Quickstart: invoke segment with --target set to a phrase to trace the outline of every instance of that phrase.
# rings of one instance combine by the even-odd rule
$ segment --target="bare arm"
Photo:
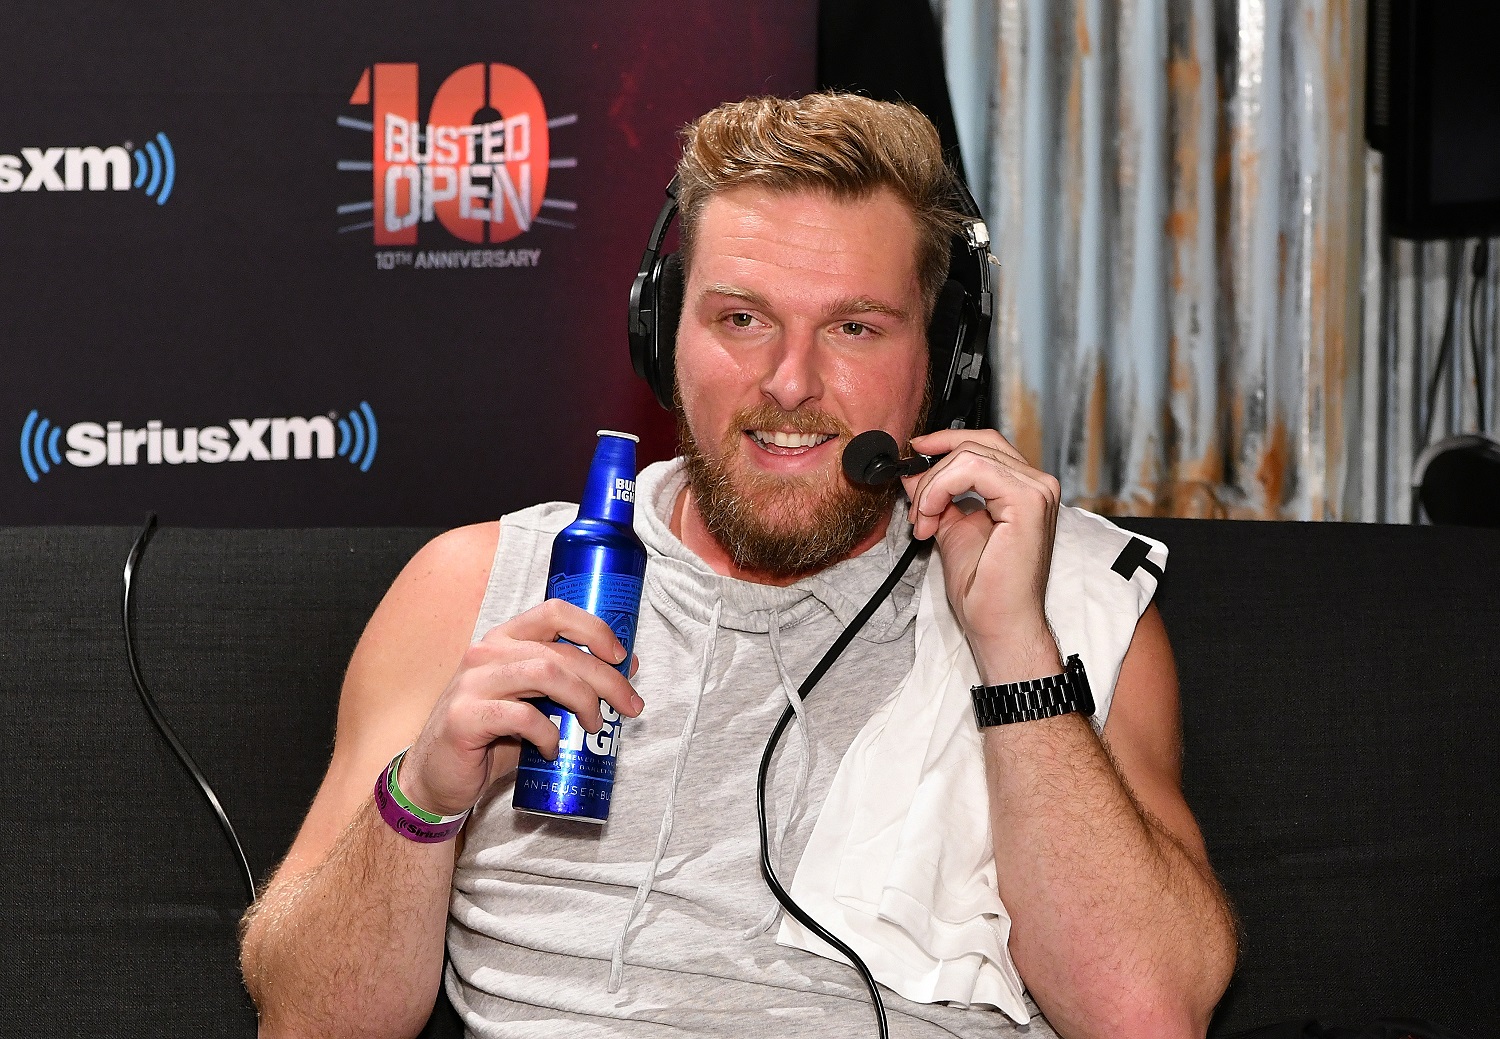
[[[1169,644],[1154,606],[1142,618],[1124,664],[1106,729],[1107,747],[1079,715],[989,728],[984,739],[999,888],[1013,921],[1010,949],[1031,993],[1057,1032],[1064,1037],[1203,1036],[1234,965],[1234,921],[1209,865],[1199,830],[1180,792],[1178,694]]]
[[[384,1022],[393,1036],[417,1034],[435,1002],[442,959],[444,925],[454,857],[453,844],[421,845],[398,836],[373,812],[373,783],[391,757],[414,739],[466,650],[484,586],[498,525],[451,532],[420,551],[399,576],[370,621],[350,663],[341,696],[334,752],[327,774],[290,851],[244,921],[242,955],[246,984],[261,1013],[261,1036],[338,1035],[340,1029]]]
[[[1047,1019],[1064,1039],[1202,1037],[1234,965],[1235,934],[1232,916],[1209,866],[1199,831],[1180,791],[1180,726],[1175,671],[1164,629],[1153,606],[1142,617],[1124,661],[1108,723],[1108,748],[1078,714],[985,729],[984,742],[999,891],[1013,919],[1010,947],[1020,973]],[[927,475],[909,481],[916,537],[936,536],[950,600],[987,684],[1007,683],[1062,672],[1062,663],[1043,612],[1060,491],[1055,479],[1032,468],[996,432],[953,430],[913,439],[922,453],[952,452]],[[985,509],[966,513],[951,500],[972,487],[985,499]]]
[[[479,643],[469,644],[498,536],[498,523],[451,531],[418,552],[382,601],[354,653],[341,697],[335,747],[329,771],[286,858],[243,923],[242,963],[247,987],[258,1007],[262,1037],[413,1036],[419,1032],[434,1006],[440,980],[447,908],[455,857],[454,844],[419,844],[401,837],[381,820],[373,805],[373,785],[389,760],[404,746],[412,747],[401,767],[401,787],[415,803],[440,814],[456,814],[473,804],[491,783],[514,770],[522,737],[554,755],[558,730],[522,697],[549,695],[597,731],[600,697],[633,717],[640,702],[623,678],[605,663],[554,641],[561,634],[605,659],[621,659],[623,651],[606,624],[554,599],[496,628]]]

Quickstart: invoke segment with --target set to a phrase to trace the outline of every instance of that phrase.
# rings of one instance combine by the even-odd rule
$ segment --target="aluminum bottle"
[[[628,677],[646,562],[646,551],[633,529],[637,438],[630,434],[601,430],[576,519],[554,538],[545,596],[566,600],[607,621],[626,651],[626,658],[617,668]],[[621,731],[622,716],[602,700],[603,729],[590,735],[574,715],[546,698],[531,702],[560,728],[560,750],[556,760],[549,762],[529,743],[523,743],[513,796],[513,807],[518,811],[602,824],[608,817]]]

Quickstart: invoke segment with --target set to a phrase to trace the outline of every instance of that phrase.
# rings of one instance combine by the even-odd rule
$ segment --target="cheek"
[[[909,429],[921,405],[923,387],[927,378],[927,365],[925,353],[919,358],[893,358],[882,364],[847,367],[837,374],[838,396],[845,401],[850,417],[862,420],[864,425],[854,431],[871,428]],[[851,422],[851,426],[858,426],[859,422]]]
[[[692,351],[683,351],[680,347],[675,360],[675,377],[680,397],[690,415],[700,410],[701,401],[713,398],[713,370],[711,366],[704,363],[701,356]]]
[[[688,343],[685,335],[679,341],[675,370],[679,400],[690,428],[701,443],[703,435],[708,435],[710,442],[717,440],[723,424],[739,405],[737,373],[735,367],[721,352],[703,348],[701,344]]]

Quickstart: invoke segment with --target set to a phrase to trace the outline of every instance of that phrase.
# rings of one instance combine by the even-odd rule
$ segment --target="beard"
[[[678,400],[677,410],[680,448],[696,506],[709,532],[726,550],[737,568],[781,579],[796,579],[845,559],[888,515],[902,488],[899,481],[872,487],[852,485],[839,467],[799,476],[779,476],[753,470],[738,461],[739,439],[747,429],[780,429],[801,433],[832,434],[845,443],[853,435],[845,423],[813,408],[787,412],[769,404],[738,411],[712,453],[697,442]]]

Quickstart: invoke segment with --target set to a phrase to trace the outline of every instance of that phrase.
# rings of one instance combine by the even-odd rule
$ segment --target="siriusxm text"
[[[159,420],[151,420],[143,428],[126,428],[121,421],[73,423],[65,433],[67,461],[76,466],[206,463],[321,458],[334,458],[336,439],[334,422],[326,416],[278,418],[230,419],[227,426],[213,425],[181,428],[167,427]]]
[[[0,193],[39,191],[128,190],[131,186],[131,155],[123,146],[102,147],[27,147],[20,149],[20,155],[0,154]]]

